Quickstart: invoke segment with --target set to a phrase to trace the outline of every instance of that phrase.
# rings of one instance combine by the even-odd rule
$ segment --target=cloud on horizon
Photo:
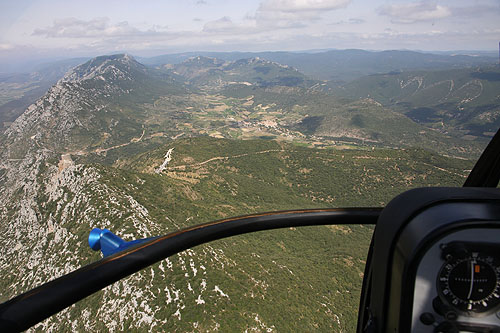
[[[259,11],[266,12],[299,12],[322,11],[328,11],[346,7],[352,0],[264,0],[259,7]]]
[[[32,34],[34,36],[43,36],[49,38],[95,38],[116,37],[120,37],[136,35],[144,35],[167,34],[167,27],[157,26],[153,26],[148,30],[142,31],[132,26],[126,21],[111,24],[109,17],[100,17],[89,20],[82,20],[71,17],[54,20],[52,26],[35,29]]]
[[[471,16],[478,17],[495,13],[500,14],[500,1],[496,6],[490,5],[477,5],[462,7],[450,7],[453,16],[469,17]]]
[[[321,14],[348,6],[351,0],[264,0],[260,4],[255,13],[246,15],[243,20],[236,23],[228,16],[224,16],[216,20],[208,22],[204,25],[203,32],[211,33],[240,34],[246,34],[272,32],[277,30],[306,28],[307,23],[321,18]]]
[[[336,10],[347,7],[351,2],[351,0],[263,0],[260,4],[255,14],[255,19],[262,22],[269,21],[281,22],[286,21],[308,21],[320,19],[322,13]]]
[[[423,1],[419,2],[400,4],[384,5],[378,9],[379,14],[390,17],[392,23],[409,24],[424,21],[435,20],[445,18],[451,16],[452,12],[449,7],[439,5],[434,2],[428,2]]]

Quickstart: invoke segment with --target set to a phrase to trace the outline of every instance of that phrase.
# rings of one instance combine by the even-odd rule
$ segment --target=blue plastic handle
[[[89,246],[95,251],[101,250],[104,257],[106,257],[143,242],[153,239],[154,238],[150,238],[135,240],[128,242],[125,241],[107,229],[94,228],[94,229],[90,231],[88,239]]]

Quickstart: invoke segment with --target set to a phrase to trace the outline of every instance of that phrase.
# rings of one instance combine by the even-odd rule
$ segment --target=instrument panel
[[[378,219],[367,260],[360,304],[360,313],[358,324],[358,333],[379,332],[500,332],[500,188],[443,188],[414,189],[406,192],[393,199],[384,209]]]
[[[418,266],[415,284],[413,303],[412,332],[500,332],[500,229],[484,228],[471,228],[454,232],[440,239],[432,245],[424,255]]]

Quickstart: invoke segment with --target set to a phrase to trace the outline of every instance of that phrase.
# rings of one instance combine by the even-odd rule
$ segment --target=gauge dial
[[[438,276],[438,291],[441,299],[460,312],[471,315],[484,313],[494,309],[500,305],[500,268],[491,256],[483,257],[476,253],[472,253],[472,255],[462,258],[449,258],[442,267]]]

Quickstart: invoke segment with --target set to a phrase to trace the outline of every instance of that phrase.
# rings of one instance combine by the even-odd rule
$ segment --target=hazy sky
[[[248,1],[204,0],[92,0],[79,1],[59,0],[0,0],[0,60],[5,62],[33,57],[54,57],[92,56],[117,52],[125,52],[145,56],[184,51],[230,51],[297,50],[335,48],[339,49],[356,48],[376,50],[390,49],[437,50],[496,50],[500,37],[500,0],[448,0],[444,1],[372,0],[256,0]]]

